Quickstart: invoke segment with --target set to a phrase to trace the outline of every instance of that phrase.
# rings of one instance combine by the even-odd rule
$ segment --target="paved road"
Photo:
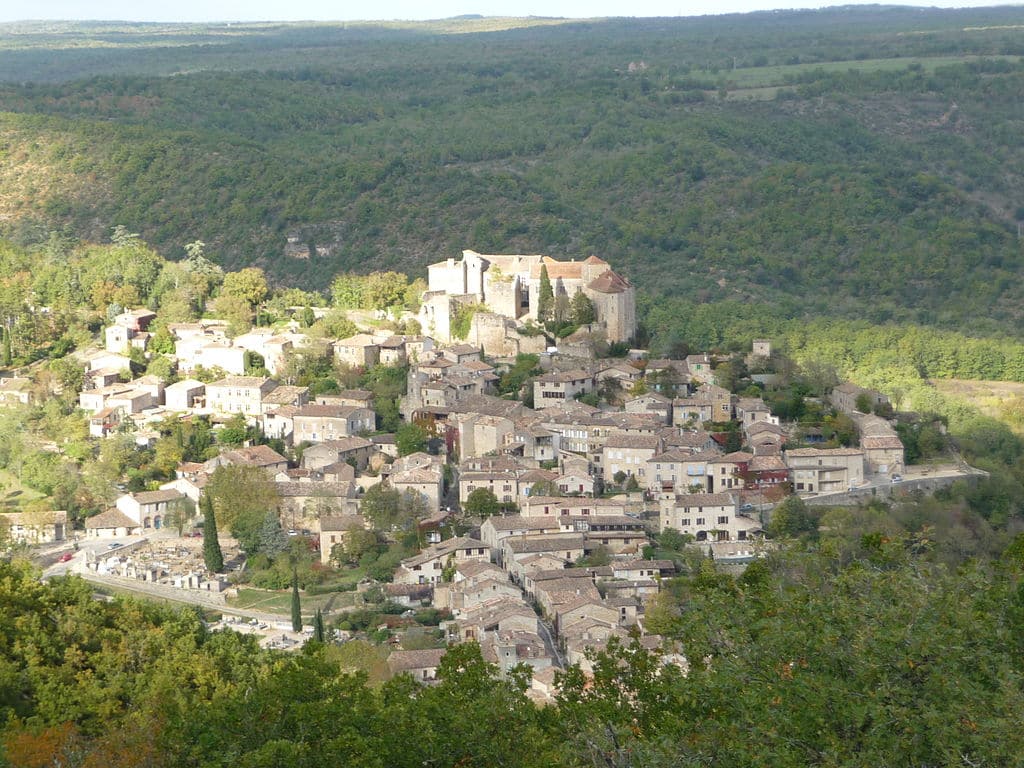
[[[565,669],[566,665],[562,657],[554,640],[547,622],[539,619],[538,623],[540,631],[540,636],[553,660],[555,666],[561,669]]]

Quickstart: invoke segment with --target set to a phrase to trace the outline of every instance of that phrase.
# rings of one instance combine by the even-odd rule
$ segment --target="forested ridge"
[[[828,539],[815,548],[756,563],[739,579],[715,573],[709,561],[695,561],[688,574],[667,584],[647,620],[665,636],[664,659],[638,645],[616,646],[597,656],[591,680],[572,669],[561,678],[557,707],[535,707],[523,692],[524,678],[499,679],[473,642],[451,648],[438,669],[439,684],[421,688],[407,675],[371,687],[362,673],[348,673],[335,648],[312,642],[299,654],[260,650],[252,640],[231,631],[209,632],[195,613],[125,601],[96,603],[87,584],[76,577],[43,585],[27,566],[0,564],[0,763],[15,766],[394,766],[671,766],[720,764],[734,766],[1013,765],[1024,749],[1019,726],[1024,598],[1020,539],[995,561],[945,566],[927,532],[903,537],[877,526],[881,518],[869,510],[830,520]]]
[[[166,257],[181,258],[184,244],[200,238],[226,268],[257,264],[284,283],[320,288],[340,269],[397,268],[415,274],[428,263],[470,247],[485,252],[542,252],[565,258],[598,253],[656,297],[682,297],[693,303],[760,303],[777,318],[829,315],[960,328],[969,333],[1017,332],[1023,320],[1020,282],[1024,115],[1023,10],[1016,8],[947,11],[873,7],[696,19],[620,20],[466,20],[417,25],[241,25],[236,27],[73,25],[11,25],[0,29],[0,185],[0,220],[7,235],[23,243],[44,241],[53,230],[101,240],[115,223],[139,232]],[[286,237],[321,253],[302,259],[284,256]]]

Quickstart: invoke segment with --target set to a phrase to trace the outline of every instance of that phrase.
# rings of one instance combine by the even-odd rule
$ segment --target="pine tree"
[[[549,320],[554,308],[554,295],[552,285],[547,270],[546,265],[542,265],[540,276],[539,292],[537,308],[537,317],[540,322],[545,322]]]
[[[223,555],[219,544],[217,526],[211,497],[207,494],[203,494],[200,504],[203,515],[203,546],[204,562],[207,569],[215,574],[222,571],[224,566]]]
[[[299,591],[297,575],[297,570],[293,568],[292,591],[291,607],[292,629],[296,632],[301,632],[302,628],[301,607]]]
[[[313,639],[317,642],[324,643],[326,635],[321,609],[318,608],[315,613],[314,618],[314,632]]]

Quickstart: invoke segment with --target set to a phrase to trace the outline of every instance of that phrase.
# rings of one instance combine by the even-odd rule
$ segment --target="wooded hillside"
[[[544,252],[560,257],[602,255],[651,293],[705,302],[762,302],[782,317],[824,314],[964,327],[971,332],[1017,331],[1022,324],[1018,224],[1024,217],[1024,76],[1021,8],[946,11],[872,7],[693,19],[619,20],[566,23],[482,19],[406,25],[258,25],[233,27],[34,25],[0,27],[0,162],[0,221],[6,234],[22,242],[43,241],[54,228],[101,240],[116,223],[138,232],[165,256],[181,258],[184,244],[201,238],[226,268],[258,264],[286,283],[321,288],[338,269],[400,268],[410,272],[461,250]]]

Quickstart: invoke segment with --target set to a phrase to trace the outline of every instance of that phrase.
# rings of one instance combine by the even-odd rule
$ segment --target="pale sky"
[[[372,3],[342,2],[326,0],[117,0],[0,0],[0,22],[35,19],[159,21],[163,22],[345,20],[436,19],[465,14],[479,14],[487,16],[547,16],[577,18],[616,16],[691,16],[786,8],[816,8],[830,5],[870,4],[856,0],[824,2],[809,0],[626,0],[378,0]],[[936,0],[917,2],[911,1],[898,4],[948,8],[989,6],[999,4],[990,0]]]

